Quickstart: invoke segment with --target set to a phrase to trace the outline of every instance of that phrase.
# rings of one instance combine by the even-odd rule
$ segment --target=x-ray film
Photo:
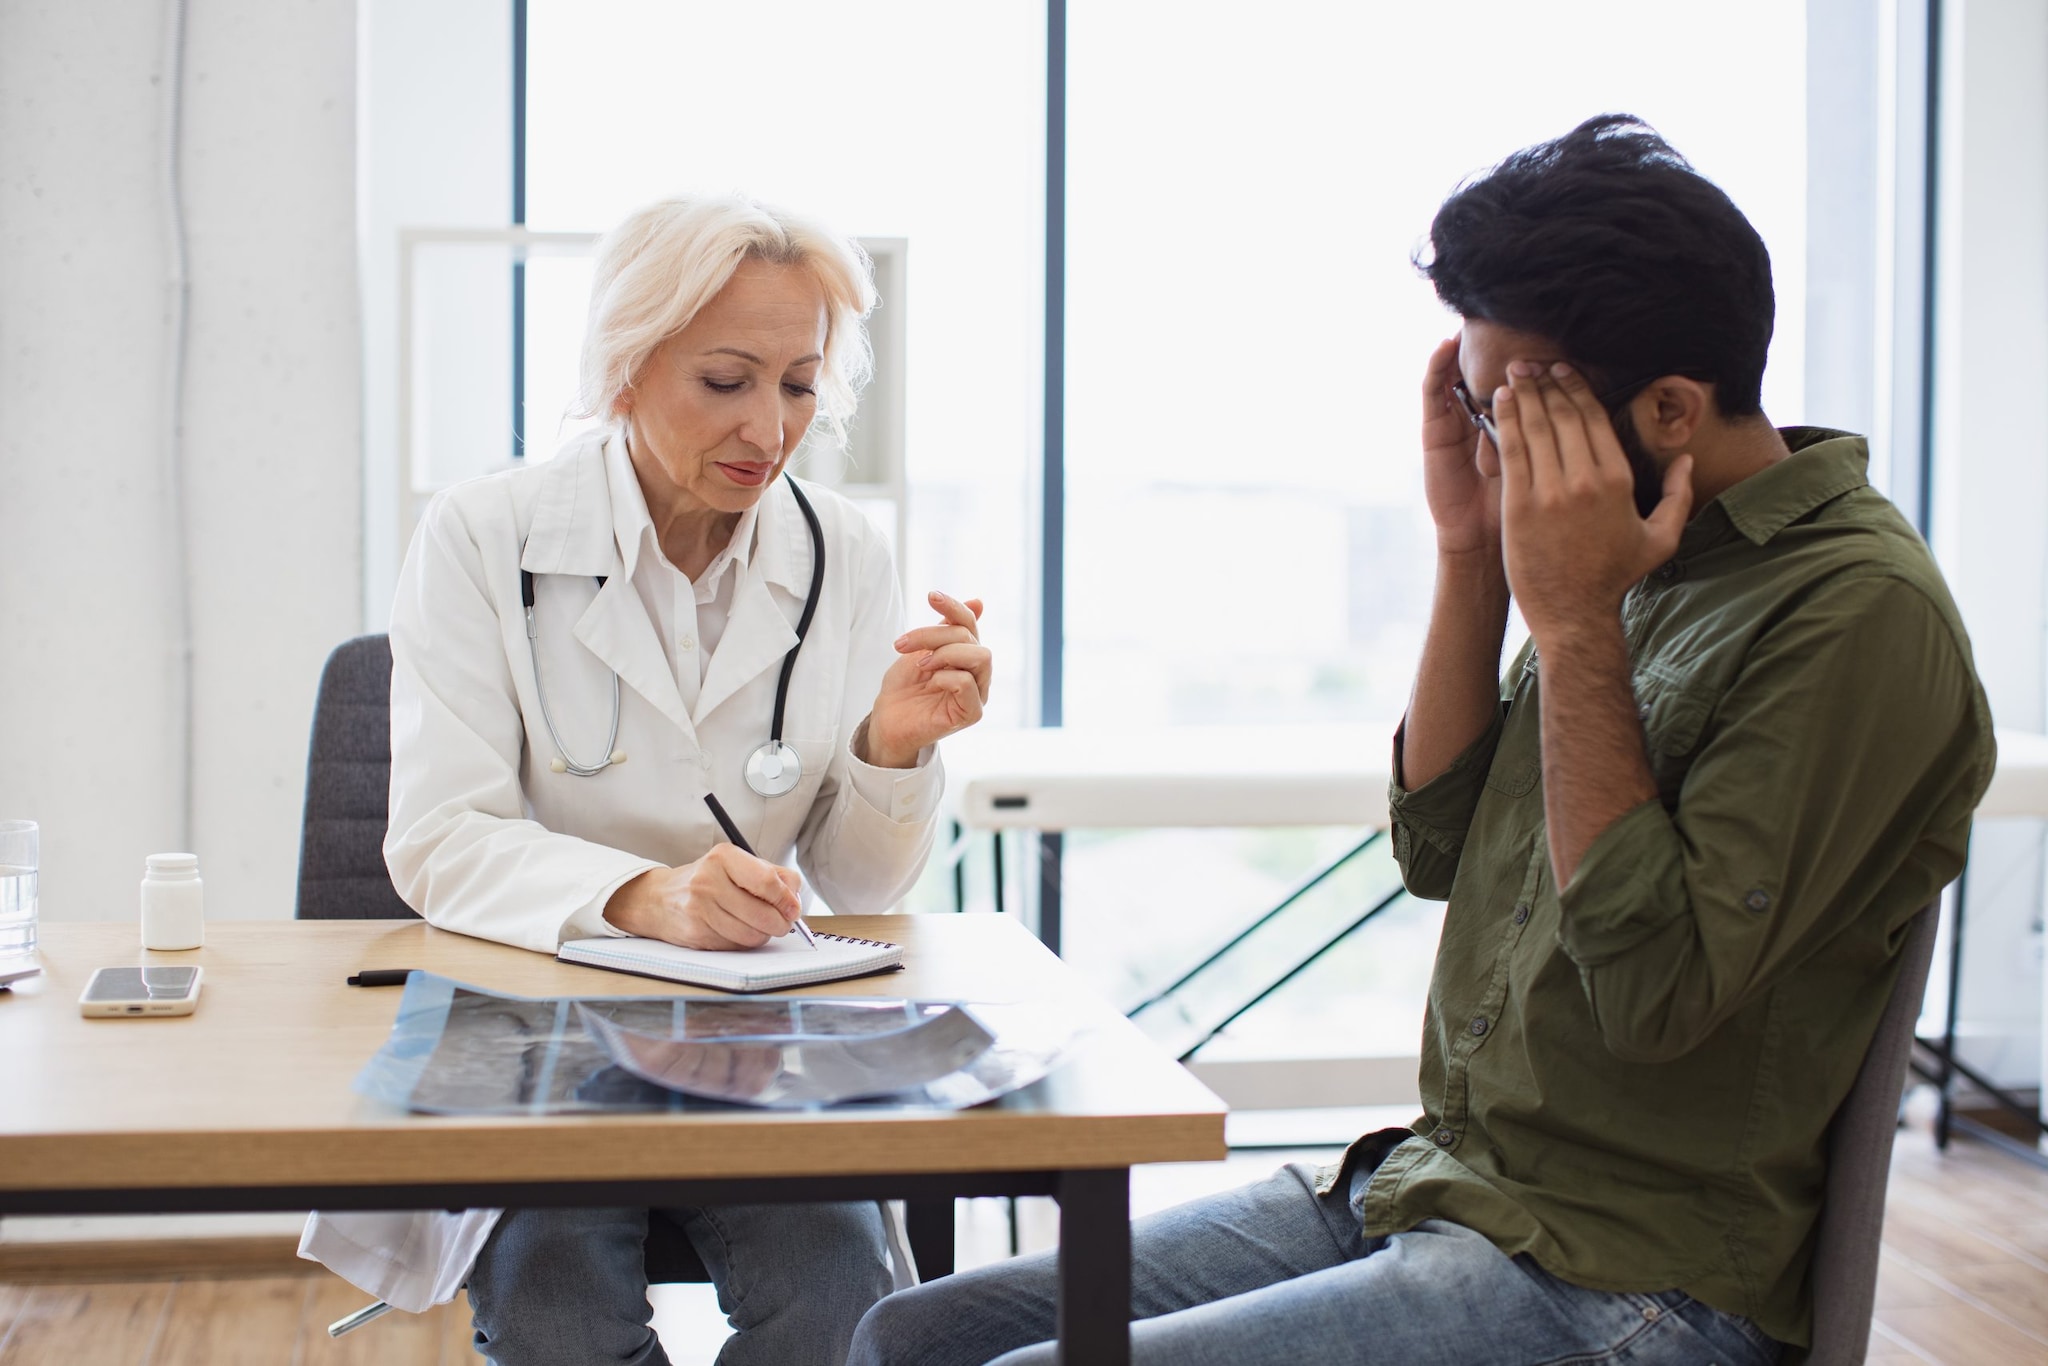
[[[357,1092],[389,1105],[423,1113],[489,1115],[720,1110],[737,1106],[791,1108],[848,1107],[927,1111],[965,1109],[1031,1084],[1057,1067],[1084,1039],[1071,1016],[1052,1007],[873,998],[648,996],[535,998],[496,994],[426,972],[410,976],[390,1036],[356,1079]]]
[[[809,1108],[853,1100],[873,1099],[913,1091],[970,1065],[995,1044],[995,1037],[966,1009],[954,1006],[883,1032],[840,1032],[713,1037],[657,1036],[621,1026],[598,1011],[579,1004],[581,1021],[617,1066],[646,1082],[691,1096],[773,1108]]]

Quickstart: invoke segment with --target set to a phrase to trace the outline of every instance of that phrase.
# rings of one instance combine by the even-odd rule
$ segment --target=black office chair
[[[358,636],[333,650],[323,668],[312,724],[303,812],[296,915],[300,919],[417,919],[393,888],[381,849],[388,825],[390,648],[387,635]]]
[[[346,641],[331,653],[322,671],[312,726],[303,814],[296,919],[417,918],[392,886],[381,848],[388,824],[390,647],[387,635],[373,634]],[[951,1273],[955,1251],[952,1201],[910,1201],[907,1212],[908,1237],[922,1280]],[[681,1226],[656,1212],[651,1217],[643,1257],[649,1284],[709,1282],[709,1274]]]

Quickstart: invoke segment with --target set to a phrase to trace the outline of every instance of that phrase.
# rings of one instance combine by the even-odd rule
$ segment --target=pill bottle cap
[[[146,861],[146,871],[149,876],[185,877],[196,876],[198,872],[198,860],[196,854],[175,852],[148,855]]]

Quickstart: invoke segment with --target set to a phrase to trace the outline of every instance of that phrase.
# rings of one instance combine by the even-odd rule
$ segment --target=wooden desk
[[[986,1108],[940,1115],[753,1113],[475,1118],[407,1115],[355,1096],[349,1082],[387,1036],[400,992],[343,985],[359,967],[419,967],[498,991],[530,995],[687,993],[695,989],[595,970],[408,922],[211,923],[206,948],[176,955],[140,951],[132,923],[44,925],[40,938],[45,977],[0,996],[0,1214],[732,1203],[741,1201],[1048,1194],[1062,1200],[1062,1335],[1075,1361],[1126,1361],[1129,1271],[1128,1169],[1133,1163],[1222,1159],[1224,1105],[1096,997],[1024,930],[1003,917],[973,916],[837,917],[832,929],[906,944],[905,972],[804,989],[812,995],[929,996],[1056,1003],[1097,1025],[1087,1049],[1051,1076]],[[191,1018],[87,1021],[74,1003],[95,966],[194,962],[206,968],[200,1005]]]

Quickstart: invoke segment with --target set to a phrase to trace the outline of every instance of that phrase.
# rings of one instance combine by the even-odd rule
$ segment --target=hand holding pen
[[[622,932],[696,949],[735,950],[757,948],[801,925],[801,881],[796,871],[755,857],[723,811],[711,800],[710,805],[730,841],[714,843],[701,858],[677,867],[651,869],[625,882],[606,902],[604,920]]]
[[[742,852],[752,856],[754,852],[715,795],[707,792],[704,801],[729,841]],[[792,923],[792,928],[802,935],[805,941],[811,948],[816,949],[816,940],[802,919],[797,917]]]

